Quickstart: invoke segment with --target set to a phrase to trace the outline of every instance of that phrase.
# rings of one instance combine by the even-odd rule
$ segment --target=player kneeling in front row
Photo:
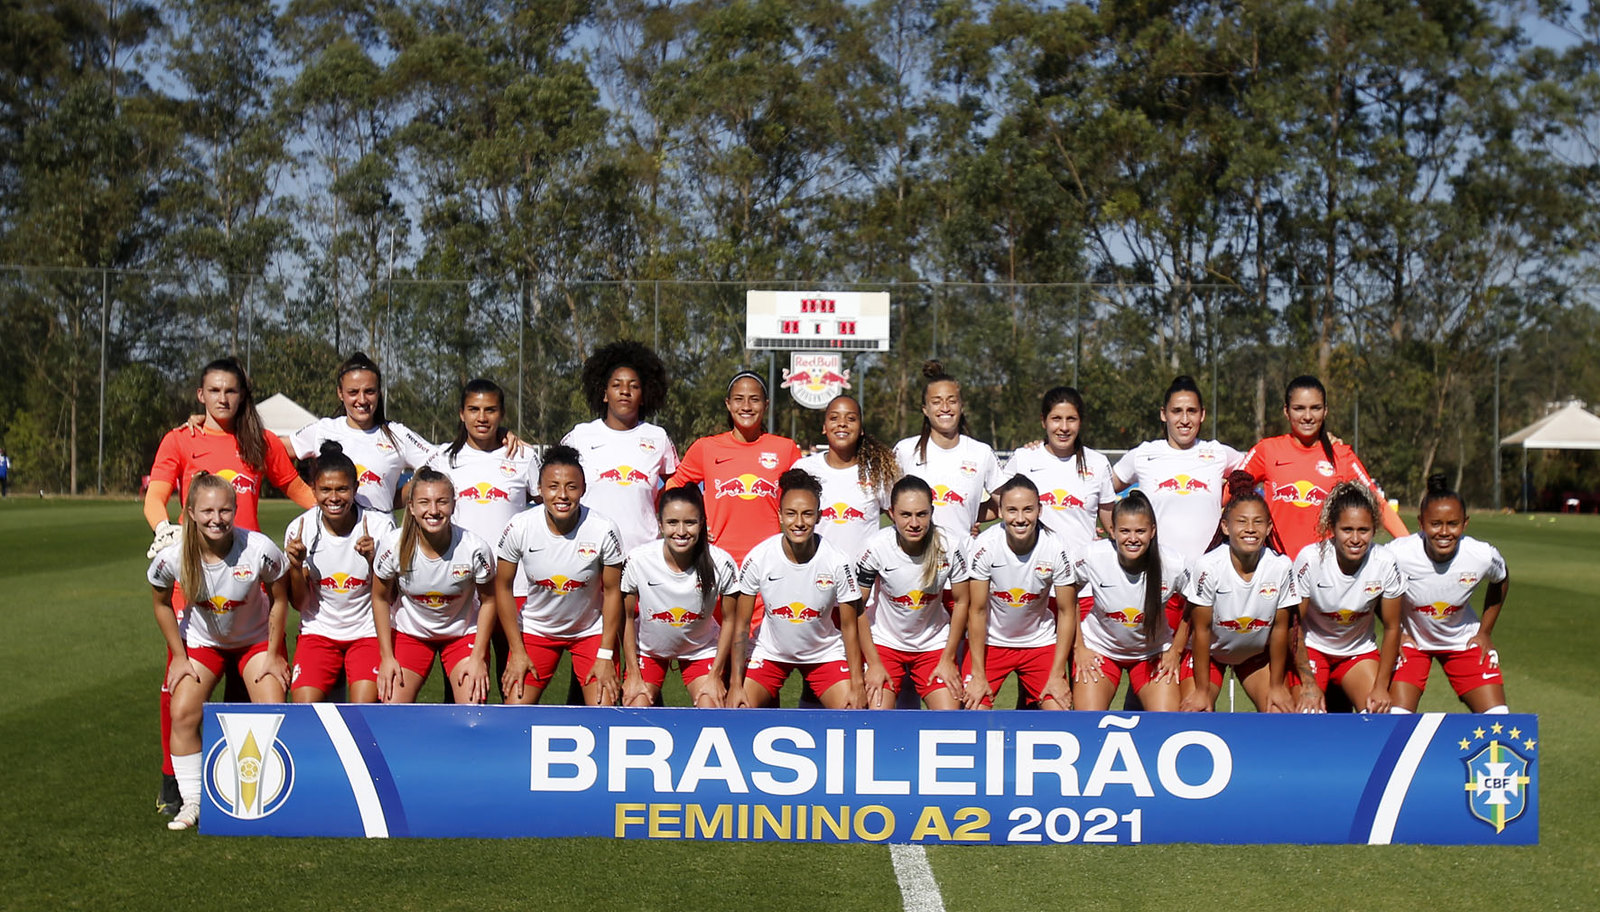
[[[495,585],[510,649],[501,684],[508,703],[536,704],[557,668],[562,652],[568,652],[587,705],[614,706],[622,692],[615,659],[622,623],[621,575],[624,556],[614,523],[580,503],[587,486],[577,450],[561,444],[546,451],[539,473],[539,490],[543,503],[514,517],[504,530],[498,547],[499,571]],[[529,595],[519,604],[511,599],[514,575],[526,576]]]
[[[710,544],[701,490],[688,486],[663,491],[657,507],[660,540],[645,542],[629,552],[621,579],[627,676],[622,693],[625,707],[649,707],[655,704],[671,664],[676,661],[693,706],[701,708],[721,708],[727,695],[723,684],[734,627],[722,622],[725,604],[732,609],[738,598],[739,571],[730,554]]]
[[[860,708],[864,705],[861,656],[856,635],[862,599],[850,560],[816,533],[821,493],[820,483],[803,469],[790,469],[779,476],[779,532],[752,548],[741,569],[738,612],[734,622],[733,650],[727,706],[774,706],[783,683],[793,671],[799,671],[828,709]],[[744,631],[749,630],[756,596],[762,597],[766,609],[749,648],[747,668]]]
[[[1173,711],[1179,707],[1178,673],[1184,648],[1183,625],[1174,623],[1171,614],[1181,612],[1188,569],[1180,556],[1159,546],[1154,508],[1141,491],[1131,492],[1114,506],[1111,539],[1092,542],[1074,573],[1092,600],[1092,608],[1082,621],[1075,660],[1074,699],[1079,710],[1107,711],[1125,670],[1129,675],[1130,688],[1147,711]]]
[[[1505,561],[1495,547],[1465,534],[1468,522],[1465,506],[1459,494],[1448,488],[1443,475],[1431,475],[1419,513],[1420,532],[1390,543],[1387,547],[1407,585],[1401,599],[1404,642],[1391,689],[1396,712],[1415,712],[1423,693],[1434,659],[1438,659],[1457,695],[1472,713],[1508,713],[1498,655],[1490,638],[1510,585]],[[1473,591],[1486,582],[1482,621],[1471,606]]]
[[[191,483],[179,540],[157,553],[146,574],[153,589],[154,613],[171,655],[166,683],[171,695],[172,728],[169,743],[182,805],[167,827],[178,831],[198,826],[202,783],[202,708],[228,665],[239,669],[253,703],[283,703],[289,681],[284,638],[289,595],[282,554],[268,536],[234,526],[235,492],[229,481],[202,471]],[[181,631],[171,601],[174,583],[179,583],[188,601],[185,627]],[[270,587],[272,599],[269,606],[262,585]]]
[[[864,595],[873,600],[857,628],[865,663],[865,695],[868,708],[895,708],[899,684],[908,677],[920,696],[931,709],[958,709],[963,693],[956,657],[964,634],[969,574],[964,557],[933,523],[932,489],[922,478],[907,475],[894,484],[890,496],[890,512],[894,527],[877,530],[868,540],[857,567],[857,579]]]
[[[969,650],[964,671],[964,702],[967,708],[992,707],[993,696],[1011,673],[1016,672],[1026,702],[1044,709],[1065,710],[1073,708],[1072,688],[1067,678],[1069,657],[1077,629],[1076,592],[1072,564],[1063,540],[1039,524],[1040,504],[1037,488],[1026,476],[1019,474],[1004,482],[994,494],[999,504],[999,521],[971,542],[968,629]]]
[[[1292,712],[1295,704],[1288,688],[1291,611],[1299,604],[1292,585],[1293,561],[1266,546],[1273,529],[1268,507],[1248,473],[1236,471],[1227,478],[1231,499],[1222,512],[1222,529],[1228,540],[1202,557],[1193,568],[1185,594],[1190,605],[1191,650],[1180,675],[1183,711],[1214,711],[1225,672],[1231,668],[1259,712]]]

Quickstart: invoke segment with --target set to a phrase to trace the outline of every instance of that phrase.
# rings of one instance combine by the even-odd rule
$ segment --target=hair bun
[[[1429,475],[1426,482],[1426,490],[1429,495],[1442,495],[1450,492],[1450,488],[1445,473],[1435,473]]]
[[[1250,473],[1240,470],[1234,470],[1226,477],[1225,482],[1230,498],[1236,498],[1254,491],[1256,484],[1254,477]]]
[[[943,379],[948,376],[941,361],[930,359],[924,362],[922,366],[922,373],[924,377],[930,380]]]
[[[326,440],[320,445],[318,459],[327,459],[334,456],[340,456],[345,455],[342,445],[338,441],[332,440]]]

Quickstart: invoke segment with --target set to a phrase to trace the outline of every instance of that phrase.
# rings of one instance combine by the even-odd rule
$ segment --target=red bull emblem
[[[1414,607],[1417,612],[1435,620],[1443,621],[1448,619],[1462,610],[1463,606],[1444,601],[1440,601],[1430,604],[1420,604]]]
[[[821,617],[821,612],[808,606],[800,608],[796,613],[797,617],[797,622],[807,622]]]
[[[1169,491],[1182,495],[1187,495],[1203,491],[1208,492],[1212,489],[1210,484],[1198,478],[1185,474],[1180,474],[1172,478],[1161,481],[1156,486],[1157,491]]]
[[[954,506],[965,505],[967,499],[957,492],[944,485],[935,485],[933,502],[935,506]]]
[[[257,482],[252,477],[235,471],[225,469],[214,473],[230,484],[238,495],[253,495],[258,491]]]
[[[963,461],[959,470],[963,476],[971,477],[977,474],[978,468],[975,462],[971,461]]]
[[[1377,596],[1382,592],[1382,583],[1378,581],[1367,581],[1363,587],[1363,594],[1369,598]]]
[[[776,468],[778,464],[778,455],[774,452],[762,452],[759,456],[758,460],[760,464],[764,469],[771,470]]]
[[[695,612],[679,607],[673,607],[663,611],[651,613],[648,619],[667,624],[675,628],[681,628],[694,623],[702,617],[701,613]]]
[[[1033,571],[1040,579],[1047,580],[1053,576],[1054,572],[1054,568],[1053,563],[1046,561],[1041,561],[1033,567]]]
[[[1106,615],[1109,620],[1131,629],[1141,625],[1145,613],[1139,608],[1125,608],[1118,611],[1107,611]]]
[[[471,574],[471,566],[467,564],[453,564],[450,568],[450,576],[452,580],[463,580]]]
[[[1279,587],[1269,584],[1265,584],[1257,590],[1257,595],[1263,599],[1271,599],[1279,593]]]
[[[254,577],[255,571],[249,567],[237,567],[232,570],[232,577],[238,581],[248,581]]]
[[[630,466],[622,465],[602,472],[596,477],[601,481],[609,481],[624,487],[636,484],[647,484],[650,480],[648,475]]]
[[[814,583],[817,589],[821,591],[828,591],[834,587],[836,580],[829,573],[820,573],[814,578]]]
[[[381,486],[382,482],[382,477],[371,469],[357,463],[356,468],[357,471],[356,478],[358,486]]]
[[[837,353],[814,353],[792,352],[790,367],[784,370],[780,388],[789,389],[797,403],[807,408],[820,409],[849,386],[850,371],[843,369],[841,355]]]
[[[374,446],[378,451],[388,453],[395,452],[395,446],[386,439],[380,438],[374,441]]]
[[[1349,626],[1355,622],[1364,612],[1352,610],[1341,609],[1327,613],[1331,620],[1340,626]]]
[[[1271,622],[1251,617],[1242,617],[1230,620],[1217,620],[1216,625],[1221,628],[1230,630],[1240,634],[1246,634],[1270,627]]]
[[[788,604],[768,607],[766,612],[768,616],[776,617],[794,623],[804,623],[820,617],[821,612],[808,606],[801,602],[794,602]]]
[[[221,596],[213,596],[208,599],[209,610],[214,614],[227,614],[247,605],[244,600],[227,599]]]
[[[1015,608],[1025,608],[1041,599],[1041,595],[1026,589],[1016,588],[996,590],[993,595],[1007,606]]]
[[[1285,503],[1301,508],[1313,508],[1320,509],[1326,498],[1328,492],[1308,481],[1303,480],[1276,486],[1272,494],[1271,501]]]
[[[866,512],[839,501],[824,508],[819,513],[819,518],[839,524],[863,521],[867,519]]]
[[[509,493],[499,488],[481,482],[475,485],[462,488],[458,494],[458,500],[468,500],[480,504],[487,504],[499,502],[509,502],[510,498]]]
[[[592,559],[598,555],[598,545],[594,542],[588,541],[578,542],[577,548],[577,552],[580,557],[586,560]]]
[[[588,581],[557,575],[550,578],[532,580],[532,586],[558,595],[562,595],[583,589]]]
[[[430,592],[411,596],[412,600],[423,607],[434,610],[442,609],[448,605],[452,597],[448,593]]]
[[[335,573],[319,579],[318,586],[323,589],[338,592],[349,592],[367,585],[367,580],[362,578],[343,573]]]
[[[887,597],[890,602],[901,607],[914,611],[920,610],[935,601],[935,594],[925,592],[921,590],[910,590],[904,595]]]
[[[749,501],[759,497],[777,497],[778,487],[776,483],[753,474],[746,473],[716,484],[716,499],[727,497],[736,497],[741,500]]]
[[[1479,578],[1476,574],[1469,572],[1464,572],[1459,576],[1457,581],[1459,585],[1466,587],[1470,587],[1474,585],[1478,582]]]
[[[1206,445],[1199,448],[1197,453],[1197,457],[1200,461],[1209,463],[1217,460],[1217,455],[1210,445]]]
[[[652,455],[656,452],[657,448],[656,442],[646,439],[642,439],[638,441],[638,447],[641,452],[647,456]]]
[[[1316,471],[1322,476],[1326,478],[1330,478],[1334,476],[1335,472],[1334,466],[1326,460],[1318,460],[1315,467]]]

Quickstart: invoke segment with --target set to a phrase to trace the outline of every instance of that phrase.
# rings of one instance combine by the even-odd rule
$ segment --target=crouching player
[[[229,481],[203,471],[194,477],[184,509],[180,538],[156,554],[146,576],[153,589],[154,614],[172,656],[165,681],[171,694],[172,727],[169,744],[182,805],[167,827],[178,831],[198,826],[202,780],[202,708],[227,666],[240,671],[253,703],[282,703],[289,682],[284,639],[289,597],[282,552],[263,534],[234,526],[235,492]],[[180,584],[187,601],[185,623],[181,629],[171,602],[175,582]],[[263,584],[272,590],[270,606],[263,591]]]
[[[694,707],[722,708],[726,697],[724,684],[733,626],[722,624],[724,599],[731,608],[738,596],[739,571],[730,554],[710,544],[702,495],[698,487],[688,486],[663,491],[657,509],[660,540],[642,543],[629,552],[621,578],[627,675],[622,696],[625,707],[649,707],[657,701],[671,663],[676,662]]]
[[[1231,499],[1222,514],[1222,529],[1228,540],[1202,557],[1194,567],[1185,593],[1191,608],[1191,652],[1183,664],[1180,679],[1182,711],[1213,711],[1226,670],[1231,668],[1259,712],[1292,712],[1294,702],[1287,685],[1292,610],[1299,604],[1292,583],[1293,561],[1267,547],[1273,526],[1266,502],[1254,489],[1254,481],[1248,473],[1236,471],[1228,477]]]
[[[967,610],[968,572],[963,554],[951,545],[933,521],[932,489],[917,476],[905,476],[895,483],[889,499],[893,527],[876,531],[868,540],[857,567],[857,579],[864,595],[873,599],[858,629],[866,667],[865,692],[868,708],[895,708],[899,685],[908,679],[931,709],[957,709],[963,692],[957,664]]]
[[[1039,524],[1040,504],[1037,487],[1020,473],[1002,484],[997,492],[1000,521],[971,541],[968,629],[969,650],[964,669],[964,704],[969,708],[992,707],[993,697],[1008,676],[1016,672],[1026,702],[1044,709],[1065,710],[1073,708],[1071,685],[1067,679],[1069,654],[1077,631],[1076,589],[1072,564],[1063,540]]]
[[[816,534],[822,487],[815,477],[801,469],[789,469],[779,477],[779,533],[752,548],[741,569],[738,611],[735,621],[727,706],[774,706],[784,681],[798,670],[828,709],[860,708],[864,705],[861,655],[856,634],[862,599],[850,560]],[[746,642],[741,632],[749,630],[757,595],[765,602],[765,613],[751,640],[746,668]]]
[[[1510,586],[1505,562],[1496,547],[1466,535],[1467,515],[1461,496],[1448,488],[1443,475],[1430,476],[1419,513],[1420,531],[1386,545],[1406,583],[1401,600],[1404,640],[1392,687],[1395,712],[1415,712],[1423,693],[1434,659],[1438,659],[1459,699],[1474,713],[1508,713],[1499,659],[1490,637]],[[1472,594],[1481,585],[1486,589],[1481,620],[1471,605]]]

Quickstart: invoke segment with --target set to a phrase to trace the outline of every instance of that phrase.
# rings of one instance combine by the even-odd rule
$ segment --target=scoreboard
[[[889,294],[885,292],[752,291],[747,292],[746,348],[758,350],[855,351],[888,351],[890,336],[889,313]]]

